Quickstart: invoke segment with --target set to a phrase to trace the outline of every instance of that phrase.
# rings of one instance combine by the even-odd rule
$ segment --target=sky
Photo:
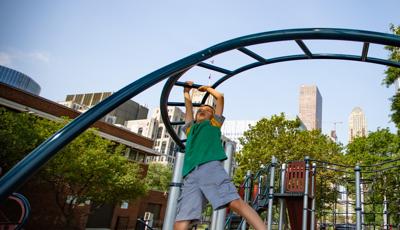
[[[14,0],[1,0],[0,5],[0,64],[17,70],[31,77],[40,84],[42,97],[55,101],[63,101],[68,94],[109,91],[115,92],[130,83],[155,70],[196,52],[226,40],[254,33],[284,29],[320,27],[327,28],[344,28],[366,30],[388,33],[390,24],[400,25],[400,0],[374,1],[370,0],[302,1],[246,1],[228,0],[180,1],[174,0],[158,1],[150,0],[144,1],[74,0],[65,1],[43,0],[30,1]],[[217,88],[225,94],[225,117],[229,120],[256,120],[283,112],[292,118],[299,113],[299,89],[301,85],[317,85],[323,99],[322,131],[327,135],[335,124],[340,143],[347,143],[348,118],[353,108],[359,106],[365,112],[369,131],[388,127],[395,133],[394,125],[390,121],[390,98],[394,93],[394,87],[387,87],[381,84],[386,66],[358,62],[323,60],[308,60],[275,64],[254,69],[238,75]],[[311,52],[361,54],[362,43],[331,41],[305,41]],[[266,58],[302,53],[293,41],[249,47]],[[254,61],[237,51],[232,51],[206,61],[231,70]],[[159,106],[159,98],[164,82],[161,82],[132,99],[152,109]],[[222,74],[194,67],[180,80],[192,80],[200,84],[208,84],[217,80]],[[389,53],[377,45],[371,45],[369,55],[386,59]],[[181,100],[181,92],[174,89],[172,99]]]

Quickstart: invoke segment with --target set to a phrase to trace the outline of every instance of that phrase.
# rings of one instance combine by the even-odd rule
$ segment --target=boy
[[[185,125],[183,128],[187,135],[186,150],[183,169],[183,175],[184,179],[180,197],[178,199],[177,213],[176,220],[174,227],[175,230],[186,230],[192,221],[199,220],[205,205],[207,199],[215,210],[229,206],[228,207],[240,215],[246,218],[247,222],[257,230],[266,230],[266,226],[256,212],[246,203],[239,196],[230,178],[223,167],[222,162],[227,158],[221,143],[221,133],[220,128],[224,120],[222,115],[224,106],[224,98],[222,94],[209,86],[202,86],[197,89],[202,92],[209,92],[216,100],[216,108],[206,105],[201,106],[196,113],[195,120],[193,116],[193,108],[190,96],[190,87],[184,87],[185,109],[186,107]],[[190,86],[194,83],[189,81],[185,83]]]

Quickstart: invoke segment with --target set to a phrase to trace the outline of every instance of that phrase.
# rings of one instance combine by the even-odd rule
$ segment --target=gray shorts
[[[222,208],[229,204],[232,201],[240,198],[235,187],[231,181],[231,179],[223,168],[222,162],[218,161],[211,161],[197,167],[184,178],[180,196],[178,199],[176,221],[189,220],[200,220],[202,212],[206,204],[206,199],[210,202],[214,210]]]

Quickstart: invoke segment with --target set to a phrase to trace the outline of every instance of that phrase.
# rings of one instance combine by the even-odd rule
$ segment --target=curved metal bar
[[[3,176],[0,180],[0,202],[4,200],[14,191],[32,176],[62,148],[96,121],[123,103],[159,82],[170,77],[187,70],[201,62],[221,53],[242,47],[258,44],[277,41],[315,39],[338,40],[343,40],[365,42],[393,46],[400,46],[400,38],[394,35],[368,31],[346,29],[324,28],[307,28],[305,29],[299,29],[281,30],[254,34],[237,38],[223,42],[193,54],[159,69],[135,81],[113,94],[72,121],[54,134],[30,153]],[[164,120],[164,123],[169,121]]]
[[[215,82],[212,86],[214,88],[218,87],[221,84],[232,77],[238,74],[251,69],[264,65],[277,63],[289,61],[308,60],[317,59],[326,60],[342,60],[351,61],[366,62],[370,63],[383,65],[400,68],[400,63],[388,60],[370,57],[362,61],[362,56],[353,55],[335,54],[313,54],[313,58],[311,59],[306,55],[300,54],[298,55],[291,55],[279,57],[272,58],[263,63],[259,62],[252,63],[237,69],[232,72],[232,74],[226,75]],[[201,103],[205,103],[210,93],[206,93]]]
[[[362,167],[366,168],[380,166],[390,163],[400,161],[400,158],[396,158],[396,159],[384,161],[383,162],[371,165],[360,165],[360,167]]]
[[[354,166],[352,165],[347,165],[335,163],[330,163],[332,162],[325,161],[314,159],[310,159],[310,161],[321,163],[325,165],[332,165],[345,168],[354,168]]]
[[[311,59],[308,55],[302,54],[296,55],[291,55],[273,58],[269,59],[264,62],[255,62],[241,67],[235,70],[221,78],[212,85],[212,88],[217,88],[221,84],[227,80],[241,73],[251,69],[265,65],[278,63],[282,62],[304,60],[310,60],[314,59],[321,60],[340,60],[351,61],[364,62],[383,65],[400,68],[400,63],[388,60],[370,57],[363,60],[362,56],[355,55],[335,54],[313,54]],[[184,145],[179,140],[175,132],[170,132],[172,129],[169,119],[163,120],[164,124],[169,133],[177,145],[184,149]],[[185,85],[181,82],[176,82],[179,78],[172,82],[167,82],[163,88],[168,89],[164,91],[161,97],[168,97],[171,90],[174,84],[178,86],[182,86]],[[209,96],[209,93],[206,93],[203,98],[200,104],[204,104]],[[167,102],[167,98],[160,100],[160,108],[166,107],[162,104]],[[181,102],[179,105],[183,105]],[[198,85],[195,86],[198,88]],[[168,118],[168,116],[164,117]]]
[[[362,171],[364,173],[374,173],[387,171],[393,169],[397,168],[396,169],[400,168],[400,165],[394,165],[396,166],[392,166],[385,168],[376,170]]]
[[[184,146],[183,142],[173,128],[169,119],[168,112],[168,107],[167,102],[168,96],[172,88],[176,82],[182,75],[183,73],[179,74],[177,74],[177,75],[168,79],[162,91],[160,99],[160,111],[161,117],[164,123],[164,125],[171,137],[174,141],[178,145],[182,152],[183,152],[185,147]],[[169,121],[167,122],[164,121]]]
[[[18,221],[18,223],[15,227],[15,230],[17,230],[22,229],[22,228],[26,223],[26,222],[28,219],[29,218],[31,209],[30,204],[26,197],[21,194],[17,193],[13,193],[9,198],[15,201],[20,205],[22,213]]]
[[[324,169],[333,171],[337,172],[348,173],[350,174],[354,172],[343,170],[337,169],[320,166],[315,167],[319,169]]]
[[[306,55],[302,54],[297,55],[291,55],[279,57],[274,57],[276,58],[269,59],[264,63],[257,62],[246,65],[233,71],[232,74],[226,75],[214,83],[211,87],[215,88],[230,78],[240,73],[259,66],[277,63],[289,61],[308,60],[317,59],[334,60],[341,60],[352,61],[365,62],[383,65],[400,68],[400,63],[388,60],[370,57],[369,57],[364,61],[361,60],[362,56],[355,55],[335,54],[313,54],[313,58],[311,59]]]

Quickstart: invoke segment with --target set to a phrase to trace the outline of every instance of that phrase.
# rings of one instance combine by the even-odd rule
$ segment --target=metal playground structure
[[[400,192],[400,158],[387,161],[372,165],[362,165],[358,164],[354,166],[334,163],[312,159],[308,157],[301,161],[292,161],[281,163],[273,156],[271,162],[253,174],[249,170],[242,185],[244,189],[244,200],[250,203],[259,214],[265,217],[268,229],[292,229],[296,230],[333,229],[400,229],[400,200],[393,200],[389,202],[385,197],[390,192]],[[374,182],[385,178],[388,174],[395,175],[397,184],[388,185],[378,202],[373,198],[377,195],[374,189]],[[246,221],[237,217],[234,213],[230,213],[225,223],[225,229],[246,229]],[[375,208],[366,210],[366,206],[379,206],[384,207],[381,213]],[[390,216],[394,216],[397,222],[390,223]],[[376,221],[377,216],[383,217],[381,222]],[[373,217],[366,221],[368,215]],[[388,210],[391,205],[393,211]],[[211,228],[215,230],[224,228]],[[330,200],[326,195],[330,194]],[[342,211],[338,206],[342,206]]]
[[[177,102],[169,101],[171,90],[175,87],[182,87],[186,84],[179,80],[183,75],[192,69],[199,68],[215,71],[224,75],[212,84],[213,89],[217,87],[234,76],[254,68],[282,62],[302,60],[340,60],[370,63],[400,68],[400,62],[369,56],[369,45],[378,45],[400,47],[400,37],[390,34],[359,30],[331,28],[306,28],[299,29],[279,30],[248,35],[223,42],[200,51],[170,64],[142,77],[123,88],[78,117],[57,132],[30,153],[3,176],[0,179],[0,203],[4,201],[33,175],[63,147],[98,120],[123,103],[163,80],[167,79],[161,94],[160,101],[161,116],[168,132],[179,148],[168,200],[167,212],[164,222],[163,229],[172,229],[173,220],[176,206],[176,200],[181,182],[180,166],[182,167],[185,145],[185,140],[181,139],[178,132],[181,122],[171,122],[168,117],[167,106],[184,106],[184,102]],[[315,212],[313,208],[314,192],[308,186],[312,187],[310,182],[310,158],[305,163],[303,174],[304,190],[295,196],[302,198],[303,206],[295,206],[294,210],[302,210],[302,218],[292,218],[289,211],[289,219],[298,221],[302,219],[301,226],[302,230],[314,228],[316,222],[312,217]],[[340,41],[358,44],[362,44],[362,49],[356,54],[331,53],[315,53],[306,44],[315,40],[328,41]],[[263,44],[272,46],[277,42],[294,42],[299,48],[299,53],[291,55],[272,57],[266,57],[252,50],[252,46]],[[243,55],[251,58],[253,62],[239,67],[233,70],[207,63],[211,58],[231,51],[238,51],[239,55]],[[354,168],[354,184],[356,191],[355,210],[357,218],[356,229],[361,229],[367,224],[362,222],[361,190],[362,186],[357,186],[363,182],[360,175],[364,166],[359,165]],[[277,194],[273,191],[268,193],[268,202],[272,202],[270,196],[285,200],[289,199],[284,190]],[[300,224],[290,225],[294,228],[299,229]],[[234,147],[228,145],[229,151],[234,151]],[[206,94],[203,99],[204,103],[209,95]],[[268,178],[273,178],[272,170]],[[268,209],[272,209],[272,205],[267,205]],[[272,216],[269,220],[268,224],[272,223]],[[285,202],[289,205],[296,202]],[[291,186],[290,182],[288,187],[283,186],[287,189]],[[198,88],[198,84],[191,87]],[[291,169],[290,163],[286,166]],[[269,190],[274,190],[270,185]]]

